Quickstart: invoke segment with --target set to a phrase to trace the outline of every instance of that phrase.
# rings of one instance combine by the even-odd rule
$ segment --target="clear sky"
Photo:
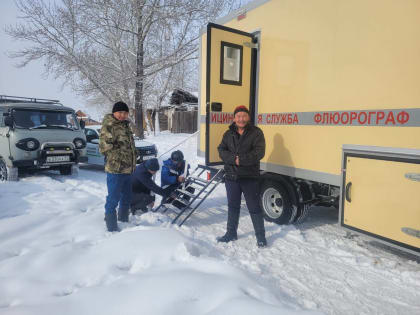
[[[83,98],[75,94],[68,86],[61,90],[63,82],[55,79],[51,76],[46,79],[43,75],[44,69],[42,60],[33,62],[23,68],[19,68],[15,67],[17,60],[8,57],[6,53],[28,45],[22,42],[17,42],[7,35],[4,30],[5,25],[15,24],[20,21],[18,18],[19,13],[13,0],[0,0],[0,95],[6,95],[43,98],[52,99],[58,99],[66,106],[72,107],[76,110],[81,109],[94,117],[94,113],[89,113],[89,109],[87,109]]]

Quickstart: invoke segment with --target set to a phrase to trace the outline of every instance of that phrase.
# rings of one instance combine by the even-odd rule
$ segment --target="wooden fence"
[[[172,120],[172,125],[171,132],[174,133],[193,133],[197,131],[197,119],[198,111],[176,111],[173,113]]]
[[[168,130],[168,118],[163,111],[159,112],[158,113],[159,125],[160,131]],[[146,112],[148,121],[152,124],[152,129],[155,130],[155,120],[153,116],[152,117],[152,112],[151,110],[147,110]],[[146,122],[144,118],[143,125],[146,126]]]

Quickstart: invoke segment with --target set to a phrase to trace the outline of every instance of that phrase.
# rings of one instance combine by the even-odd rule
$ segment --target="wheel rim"
[[[0,181],[6,181],[7,179],[7,170],[5,165],[4,162],[0,162]]]
[[[279,218],[282,215],[283,211],[283,199],[279,191],[273,188],[269,188],[265,190],[263,194],[262,199],[263,208],[265,212],[270,218],[275,219]]]

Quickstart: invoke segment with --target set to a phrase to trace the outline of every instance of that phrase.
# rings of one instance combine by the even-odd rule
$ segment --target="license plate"
[[[66,155],[64,156],[48,156],[46,161],[47,163],[64,162],[70,161],[70,156]]]
[[[154,156],[143,156],[143,160],[146,160],[154,158]]]

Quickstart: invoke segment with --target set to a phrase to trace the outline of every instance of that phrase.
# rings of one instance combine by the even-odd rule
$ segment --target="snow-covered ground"
[[[385,247],[362,237],[346,237],[346,232],[337,226],[337,210],[326,208],[314,208],[305,223],[294,226],[280,226],[266,222],[268,248],[260,249],[256,247],[251,221],[244,204],[240,222],[238,241],[227,244],[218,244],[214,237],[224,234],[227,208],[224,187],[220,186],[201,206],[199,211],[181,228],[171,226],[168,216],[157,213],[148,213],[131,218],[129,223],[119,226],[123,228],[121,233],[106,233],[103,218],[103,207],[106,194],[105,173],[99,168],[83,165],[77,178],[61,176],[53,171],[24,177],[18,182],[0,184],[0,314],[192,314],[356,314],[420,314],[420,259]],[[148,140],[157,144],[161,154],[188,136],[163,133]],[[192,137],[180,146],[191,163],[196,164],[201,160],[196,157],[196,138]]]

